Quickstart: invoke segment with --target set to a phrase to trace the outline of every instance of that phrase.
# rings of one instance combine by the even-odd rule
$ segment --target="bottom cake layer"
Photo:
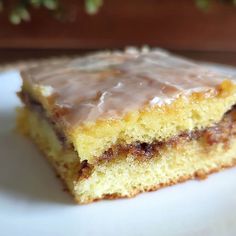
[[[80,163],[79,157],[72,147],[66,146],[61,142],[48,121],[44,119],[38,114],[26,108],[20,108],[18,118],[18,127],[22,132],[30,137],[44,153],[55,168],[62,179],[64,180],[70,191],[74,196],[77,202],[82,204],[105,198],[107,199],[125,197],[131,197],[141,192],[156,190],[161,187],[170,185],[190,179],[197,178],[204,178],[209,174],[223,168],[232,166],[236,164],[236,137],[232,135],[227,143],[216,143],[210,145],[200,139],[180,142],[174,146],[170,146],[160,150],[160,152],[151,158],[143,160],[131,155],[124,156],[120,156],[108,161],[104,160],[93,166],[85,162]]]

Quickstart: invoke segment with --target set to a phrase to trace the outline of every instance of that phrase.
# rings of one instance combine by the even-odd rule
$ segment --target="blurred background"
[[[236,65],[236,0],[230,0],[141,0],[20,0],[0,0],[0,63],[6,63],[15,61],[50,57],[54,56],[73,55],[82,54],[92,50],[123,48],[127,46],[139,46],[146,45],[165,48],[174,52],[190,58],[232,65]]]

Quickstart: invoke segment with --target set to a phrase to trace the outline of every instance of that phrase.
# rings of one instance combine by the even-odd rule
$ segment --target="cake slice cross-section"
[[[18,111],[18,129],[32,139],[48,159],[65,183],[77,202],[82,204],[101,199],[109,199],[134,196],[139,193],[153,190],[197,177],[202,178],[213,172],[232,166],[236,163],[236,85],[232,77],[209,69],[204,66],[157,49],[148,49],[138,50],[131,48],[124,51],[102,52],[39,66],[34,66],[21,72],[23,82],[22,89],[18,94],[24,104]]]

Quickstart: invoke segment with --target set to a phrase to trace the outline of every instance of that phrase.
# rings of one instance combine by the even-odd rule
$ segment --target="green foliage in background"
[[[30,13],[30,9],[35,8],[45,8],[52,12],[56,17],[60,18],[63,7],[60,2],[60,0],[14,0],[15,4],[14,6],[10,11],[9,16],[9,20],[14,24],[18,24],[22,22],[23,21],[29,21],[31,17]],[[85,2],[85,8],[87,13],[91,14],[95,14],[103,4],[103,0],[84,0]],[[207,10],[210,6],[213,1],[223,2],[224,3],[228,3],[236,6],[236,0],[192,0],[195,1],[197,7],[203,10]],[[7,0],[0,0],[0,11],[3,11],[5,9],[6,3]]]
[[[213,1],[213,0],[195,0],[197,7],[198,7],[203,10],[205,10],[209,9],[210,6]],[[227,4],[235,5],[236,7],[236,0],[215,0],[216,1],[224,3],[229,3]]]
[[[91,14],[95,14],[102,5],[103,4],[103,0],[86,0],[85,3],[86,8],[87,12]]]
[[[22,22],[23,21],[29,21],[31,17],[30,13],[30,9],[33,8],[45,8],[50,11],[54,13],[55,16],[60,16],[60,10],[61,12],[63,6],[60,4],[60,0],[15,0],[15,4],[13,8],[10,12],[9,15],[9,20],[14,24],[18,24]],[[84,0],[85,4],[86,12],[90,14],[94,14],[96,13],[103,2],[103,0]],[[6,5],[6,1],[8,0],[0,0],[0,11],[3,11]]]

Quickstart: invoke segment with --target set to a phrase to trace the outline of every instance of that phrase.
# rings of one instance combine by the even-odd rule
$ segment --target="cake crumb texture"
[[[80,173],[82,161],[78,156],[75,150],[63,147],[63,145],[48,122],[40,117],[37,113],[31,111],[26,108],[21,108],[18,112],[18,128],[33,140],[55,168],[60,177],[64,180],[75,199],[79,204],[84,204],[102,199],[108,199],[128,197],[132,197],[142,192],[151,191],[190,179],[197,178],[201,179],[211,173],[236,164],[236,137],[230,138],[230,142],[226,148],[223,142],[209,146],[202,142],[195,140],[185,143],[181,143],[174,148],[167,148],[162,150],[159,154],[148,160],[139,162],[132,155],[126,156],[120,156],[113,160],[109,161],[104,161],[91,167],[91,171],[88,177],[81,178]]]

